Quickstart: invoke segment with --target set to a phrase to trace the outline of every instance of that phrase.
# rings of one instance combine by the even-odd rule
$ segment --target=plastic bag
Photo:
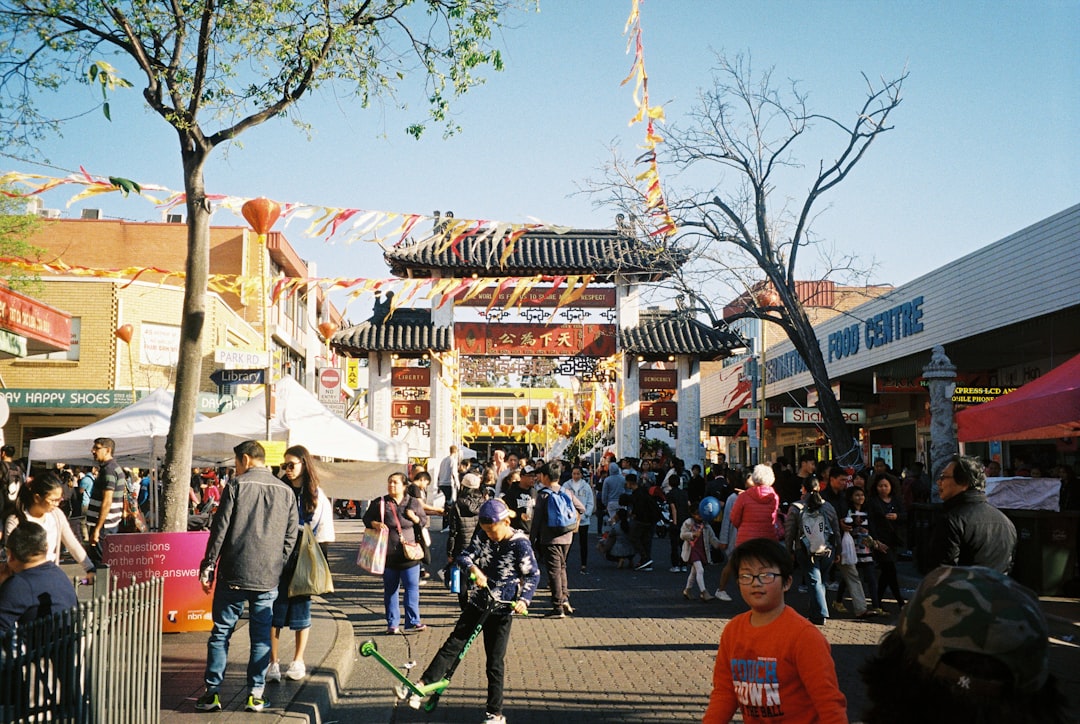
[[[327,562],[311,528],[310,524],[305,524],[302,528],[296,568],[289,585],[288,594],[289,598],[300,596],[321,595],[334,592],[334,587],[331,573]]]
[[[388,529],[382,526],[379,530],[369,527],[364,530],[364,536],[359,549],[356,562],[359,567],[366,571],[375,575],[382,575],[385,569],[388,544]]]
[[[843,565],[854,565],[858,563],[856,549],[853,538],[849,532],[844,532],[842,537],[840,563]]]

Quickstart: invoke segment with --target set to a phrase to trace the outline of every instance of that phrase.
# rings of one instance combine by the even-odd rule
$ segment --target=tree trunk
[[[846,467],[862,468],[864,463],[861,448],[844,419],[840,403],[832,391],[831,382],[817,336],[803,308],[794,295],[788,295],[781,291],[781,295],[792,321],[789,337],[800,353],[814,381],[818,396],[818,404],[826,434],[832,445],[834,457],[839,464]]]
[[[181,333],[171,425],[166,441],[162,488],[164,515],[163,532],[185,531],[187,527],[187,507],[193,448],[193,432],[202,377],[203,337],[209,262],[210,212],[205,196],[203,169],[207,154],[194,143],[187,148],[198,148],[194,151],[183,151],[184,181],[188,217],[186,274]]]

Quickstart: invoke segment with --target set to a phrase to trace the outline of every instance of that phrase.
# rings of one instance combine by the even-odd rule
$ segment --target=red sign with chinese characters
[[[639,386],[641,390],[673,390],[677,388],[677,374],[676,370],[646,370],[644,369],[639,371]]]
[[[58,351],[70,349],[71,340],[71,316],[67,314],[10,289],[0,286],[0,330],[6,330],[27,338],[31,343],[31,354],[43,351]],[[42,343],[41,349],[34,345],[34,341]]]
[[[588,287],[575,299],[563,306],[583,308],[614,308],[616,299],[615,289],[611,287]],[[521,296],[515,303],[520,306],[543,307],[555,307],[566,290],[565,286],[553,290],[551,286],[533,287]],[[486,289],[466,301],[456,301],[455,305],[460,306],[505,307],[514,291],[512,288],[502,290],[492,305],[492,299],[495,293],[495,289]]]
[[[391,373],[391,384],[395,387],[430,387],[430,367],[395,367]]]
[[[640,406],[640,419],[645,422],[677,422],[677,403],[668,401],[663,402],[642,402]]]
[[[430,417],[430,401],[426,400],[395,400],[392,404],[391,419],[420,420],[428,420]]]
[[[569,356],[581,354],[600,357],[612,356],[615,352],[615,325],[585,324],[569,325],[515,324],[459,323],[454,325],[456,346],[460,353],[468,355],[557,356]]]

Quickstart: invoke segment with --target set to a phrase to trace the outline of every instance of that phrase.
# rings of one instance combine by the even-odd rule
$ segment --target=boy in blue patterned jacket
[[[487,608],[489,594],[499,601],[512,602],[496,606],[483,624],[483,636],[486,659],[487,691],[486,722],[505,724],[506,720],[502,713],[504,676],[504,660],[509,640],[513,613],[526,614],[540,578],[537,562],[527,535],[511,526],[510,521],[514,514],[501,499],[491,499],[481,506],[478,515],[480,529],[454,563],[466,572],[470,581],[469,600],[458,620],[453,631],[422,675],[418,686],[440,681],[463,649]]]

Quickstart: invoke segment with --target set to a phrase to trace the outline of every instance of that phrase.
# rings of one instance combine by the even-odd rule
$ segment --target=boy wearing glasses
[[[778,541],[757,537],[738,546],[731,555],[732,570],[736,572],[741,595],[751,610],[732,619],[723,629],[713,672],[713,687],[702,724],[729,722],[740,708],[744,722],[827,723],[848,721],[845,696],[840,691],[829,644],[817,627],[785,605],[784,595],[792,583],[793,565],[790,553]]]

